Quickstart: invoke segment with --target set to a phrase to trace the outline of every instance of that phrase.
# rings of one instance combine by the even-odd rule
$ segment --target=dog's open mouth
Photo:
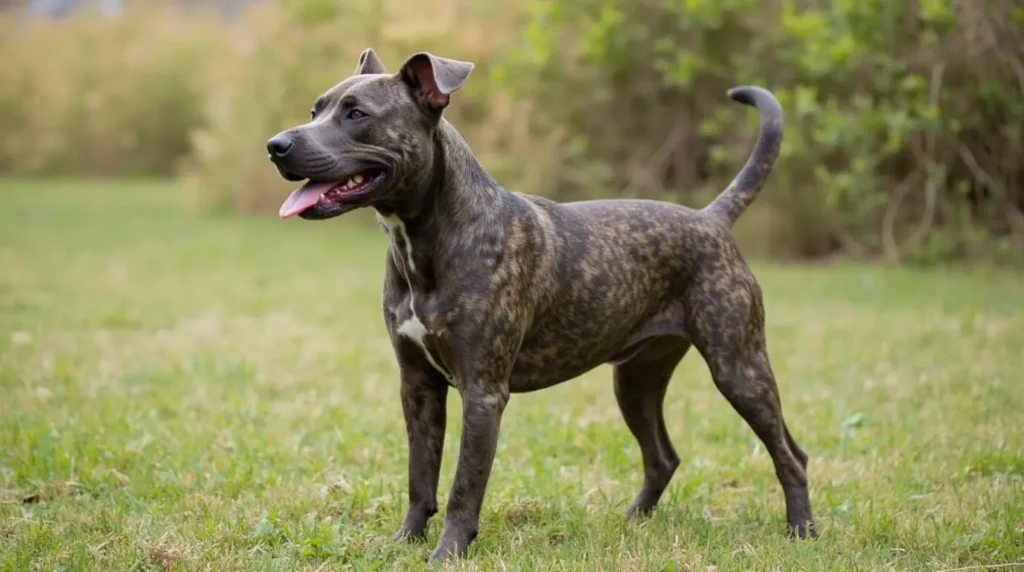
[[[368,169],[349,176],[346,180],[329,182],[310,181],[301,187],[292,192],[278,211],[281,218],[288,218],[309,210],[321,211],[325,213],[348,210],[348,206],[376,190],[387,176],[383,169]]]

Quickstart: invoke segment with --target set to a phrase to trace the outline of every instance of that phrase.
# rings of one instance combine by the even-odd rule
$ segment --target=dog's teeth
[[[320,200],[324,200],[325,198],[325,194],[321,194],[319,198]]]
[[[362,175],[358,174],[353,177],[353,179],[357,185],[362,183],[364,179]]]
[[[346,187],[348,188],[352,188],[357,185],[351,176],[346,183]]]

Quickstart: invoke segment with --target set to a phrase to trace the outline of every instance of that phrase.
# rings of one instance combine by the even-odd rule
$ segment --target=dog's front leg
[[[494,459],[502,414],[510,396],[506,387],[484,382],[470,383],[462,390],[463,410],[463,425],[458,463],[453,485],[447,507],[444,529],[439,544],[431,556],[431,561],[464,556],[470,542],[477,536],[481,507]]]
[[[425,538],[429,519],[438,512],[437,492],[446,426],[446,399],[449,385],[432,370],[407,366],[402,368],[401,399],[407,431],[408,443],[408,486],[409,504],[403,523],[395,535],[395,539],[421,540]]]
[[[395,535],[396,540],[402,539],[419,540],[425,537],[429,519],[437,512],[437,491],[446,424],[446,406],[447,386],[421,383],[410,383],[403,380],[401,388],[401,397],[408,437],[408,471],[409,505],[401,527]]]

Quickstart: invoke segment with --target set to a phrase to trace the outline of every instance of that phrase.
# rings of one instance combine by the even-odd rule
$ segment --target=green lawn
[[[420,569],[438,536],[444,511],[433,520],[428,545],[395,544],[390,540],[405,507],[405,440],[395,366],[379,312],[385,238],[362,214],[328,222],[278,221],[274,212],[248,219],[190,215],[169,183],[0,182],[0,570]],[[669,431],[683,461],[654,517],[630,523],[621,514],[641,484],[640,451],[618,415],[607,366],[551,390],[513,397],[506,415],[478,538],[460,567],[481,570],[932,570],[1024,561],[1024,275],[981,271],[885,271],[864,266],[792,267],[756,264],[766,297],[769,344],[789,426],[810,457],[811,500],[822,538],[816,542],[791,542],[785,537],[783,499],[769,458],[748,427],[717,392],[700,357],[693,352],[677,373],[665,406]],[[446,503],[459,436],[459,399],[453,391],[439,502]]]

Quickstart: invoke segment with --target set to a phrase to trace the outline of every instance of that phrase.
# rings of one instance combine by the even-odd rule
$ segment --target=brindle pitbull
[[[769,91],[751,86],[734,88],[728,95],[759,110],[760,134],[751,157],[728,188],[702,211],[650,200],[597,200],[563,204],[503,189],[486,173],[456,129],[441,115],[452,94],[464,84],[474,65],[421,52],[410,57],[396,74],[389,74],[371,48],[361,53],[355,73],[315,100],[310,122],[282,132],[268,141],[269,157],[288,181],[309,180],[283,203],[279,216],[321,221],[361,207],[373,207],[390,238],[383,292],[383,314],[400,370],[400,391],[408,435],[409,508],[395,538],[424,538],[429,518],[436,513],[448,387],[459,390],[464,406],[461,447],[442,534],[431,560],[463,555],[478,532],[479,515],[494,457],[502,414],[511,393],[536,391],[569,380],[607,362],[614,366],[614,391],[625,422],[641,446],[645,481],[627,514],[640,515],[653,510],[680,461],[666,432],[662,409],[667,386],[676,366],[693,344],[708,364],[716,386],[767,447],[785,496],[790,534],[815,537],[806,476],[807,457],[787,430],[766,348],[762,292],[730,233],[731,224],[757,196],[777,159],[784,124],[781,107]]]

